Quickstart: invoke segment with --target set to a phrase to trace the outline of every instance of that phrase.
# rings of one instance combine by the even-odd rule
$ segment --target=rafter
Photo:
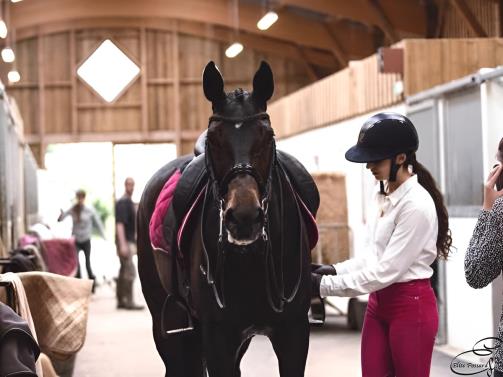
[[[299,53],[303,58],[302,62],[303,62],[305,68],[309,76],[312,81],[316,81],[320,78],[314,69],[309,62],[308,59],[305,54],[302,47],[298,46],[297,45],[297,49]]]
[[[378,0],[367,0],[367,5],[372,11],[380,21],[380,26],[391,44],[396,43],[400,39],[391,22],[386,14],[384,10],[379,3]]]
[[[167,5],[165,0],[106,0],[34,0],[17,3],[12,9],[12,24],[18,29],[31,26],[42,25],[46,23],[99,17],[167,18],[208,23],[232,28],[234,24],[229,11],[229,2],[224,0],[173,0]],[[278,22],[265,32],[259,31],[256,27],[256,22],[262,15],[263,9],[259,6],[248,4],[241,4],[239,11],[240,18],[239,23],[240,29],[256,35],[266,35],[273,38],[307,47],[330,51],[332,47],[330,39],[325,28],[319,22],[282,10]],[[342,33],[350,42],[344,44],[343,48],[348,54],[350,58],[361,58],[374,52],[370,34],[363,29],[357,28],[341,23],[338,27],[338,34]]]
[[[467,25],[477,37],[489,37],[477,19],[464,0],[451,0],[452,5],[458,12],[462,18],[463,18]]]
[[[206,24],[198,22],[182,20],[139,18],[106,18],[83,19],[57,22],[21,29],[15,34],[18,40],[28,39],[38,35],[39,30],[42,34],[66,32],[70,30],[114,27],[123,28],[135,28],[139,29],[147,27],[152,29],[168,31],[174,30],[174,24],[178,24],[178,31],[183,34],[200,37],[221,42],[228,42],[235,36],[231,28]],[[265,36],[243,32],[239,35],[241,42],[248,48],[299,61],[306,59],[310,64],[332,70],[336,69],[337,65],[331,52],[304,47],[302,57],[299,53],[297,45]]]
[[[385,25],[379,15],[367,6],[367,0],[279,0],[280,4],[285,5],[293,6],[310,10],[327,15],[334,18],[345,18],[360,22],[370,26],[378,26],[383,29]],[[419,1],[413,0],[381,0],[380,3],[382,8],[397,30],[411,35],[424,36],[426,32],[426,14]],[[413,17],[408,16],[413,15]]]
[[[344,50],[339,41],[335,35],[330,28],[329,24],[325,24],[325,27],[329,36],[330,36],[332,46],[331,51],[338,62],[342,67],[346,66],[348,62],[348,58],[345,51]]]

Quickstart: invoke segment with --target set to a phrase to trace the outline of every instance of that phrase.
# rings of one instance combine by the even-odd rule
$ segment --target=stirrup
[[[169,294],[166,298],[163,305],[161,313],[161,329],[163,337],[189,331],[194,329],[192,317],[189,310],[183,301],[175,295]]]

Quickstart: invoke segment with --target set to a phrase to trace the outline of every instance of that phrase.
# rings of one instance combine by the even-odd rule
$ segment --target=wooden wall
[[[400,74],[382,74],[378,72],[377,55],[373,55],[363,60],[350,62],[349,67],[277,101],[269,107],[273,127],[278,137],[285,137],[348,118],[361,113],[384,107],[402,100],[402,96],[393,94],[393,87],[396,82],[401,81]]]
[[[235,59],[226,59],[224,53],[227,43],[185,34],[176,30],[176,22],[172,22],[172,30],[161,30],[144,27],[71,29],[48,34],[41,34],[17,42],[17,65],[23,80],[9,87],[8,91],[18,102],[25,124],[26,138],[38,155],[39,163],[47,143],[89,141],[138,142],[175,142],[182,153],[190,151],[195,139],[207,125],[211,107],[203,95],[201,83],[202,70],[209,60],[214,60],[224,75],[226,90],[230,91],[237,87],[251,89],[251,80],[262,58],[270,63],[274,72],[276,85],[273,99],[277,99],[305,85],[311,81],[303,63],[284,58],[276,54],[247,49]],[[141,67],[141,75],[114,104],[107,104],[76,76],[76,69],[106,37],[110,39]]]
[[[463,0],[463,2],[484,31],[488,37],[497,37],[502,36],[502,30],[500,10],[500,1],[494,0]],[[445,1],[444,17],[440,26],[441,28],[440,35],[444,38],[467,38],[480,37],[469,25],[456,6],[454,5],[452,0]]]
[[[406,96],[412,95],[435,86],[457,79],[475,72],[481,68],[488,67],[495,67],[503,64],[503,38],[471,38],[466,39],[408,40],[404,40],[404,88]]]
[[[405,96],[409,96],[443,83],[471,74],[484,67],[496,67],[503,64],[503,38],[473,38],[469,39],[406,39],[393,47],[403,49],[404,63],[403,77],[399,74],[383,74],[378,72],[377,55],[355,62],[351,62],[349,67],[283,98],[272,104],[269,108],[273,126],[278,137],[286,137],[320,127],[375,110],[381,109],[403,101]],[[404,94],[394,95],[394,85],[403,85]]]

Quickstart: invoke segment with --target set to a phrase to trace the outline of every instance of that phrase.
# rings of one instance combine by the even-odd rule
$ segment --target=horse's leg
[[[167,295],[158,276],[150,244],[143,225],[139,223],[138,236],[138,269],[144,296],[152,316],[153,326],[153,335],[157,350],[165,365],[166,369],[166,376],[173,377],[203,377],[203,370],[200,333],[198,327],[189,332],[172,335],[166,338],[162,336],[161,328],[162,318],[161,316],[163,303]]]
[[[240,377],[239,362],[240,358],[246,349],[241,353],[241,347],[242,339],[240,331],[229,326],[229,325],[212,322],[212,323],[201,324],[202,330],[204,351],[209,377]]]
[[[309,344],[309,324],[307,317],[296,321],[286,321],[274,328],[270,338],[274,350],[277,355],[281,377],[303,377],[305,369],[306,362]]]

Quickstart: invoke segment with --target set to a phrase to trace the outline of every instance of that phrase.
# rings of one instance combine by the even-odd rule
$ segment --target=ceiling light
[[[106,102],[113,102],[140,73],[140,68],[120,49],[114,44],[111,40],[107,39],[84,61],[77,71],[77,75],[101,96]]]
[[[240,54],[243,50],[243,46],[241,43],[237,42],[235,42],[226,49],[225,54],[228,58],[233,58]]]
[[[5,39],[7,37],[8,31],[6,24],[4,21],[5,20],[0,20],[0,38]]]
[[[9,47],[4,47],[6,48],[3,48],[0,54],[4,62],[9,63],[13,62],[15,59],[15,55],[13,50]]]
[[[16,69],[12,69],[12,70],[8,72],[8,79],[10,83],[15,83],[20,81],[21,77],[19,73]]]
[[[275,11],[270,11],[264,15],[257,23],[257,28],[261,30],[266,30],[274,24],[278,19],[278,15]]]
[[[23,0],[11,0],[12,3],[16,3],[21,1]]]

